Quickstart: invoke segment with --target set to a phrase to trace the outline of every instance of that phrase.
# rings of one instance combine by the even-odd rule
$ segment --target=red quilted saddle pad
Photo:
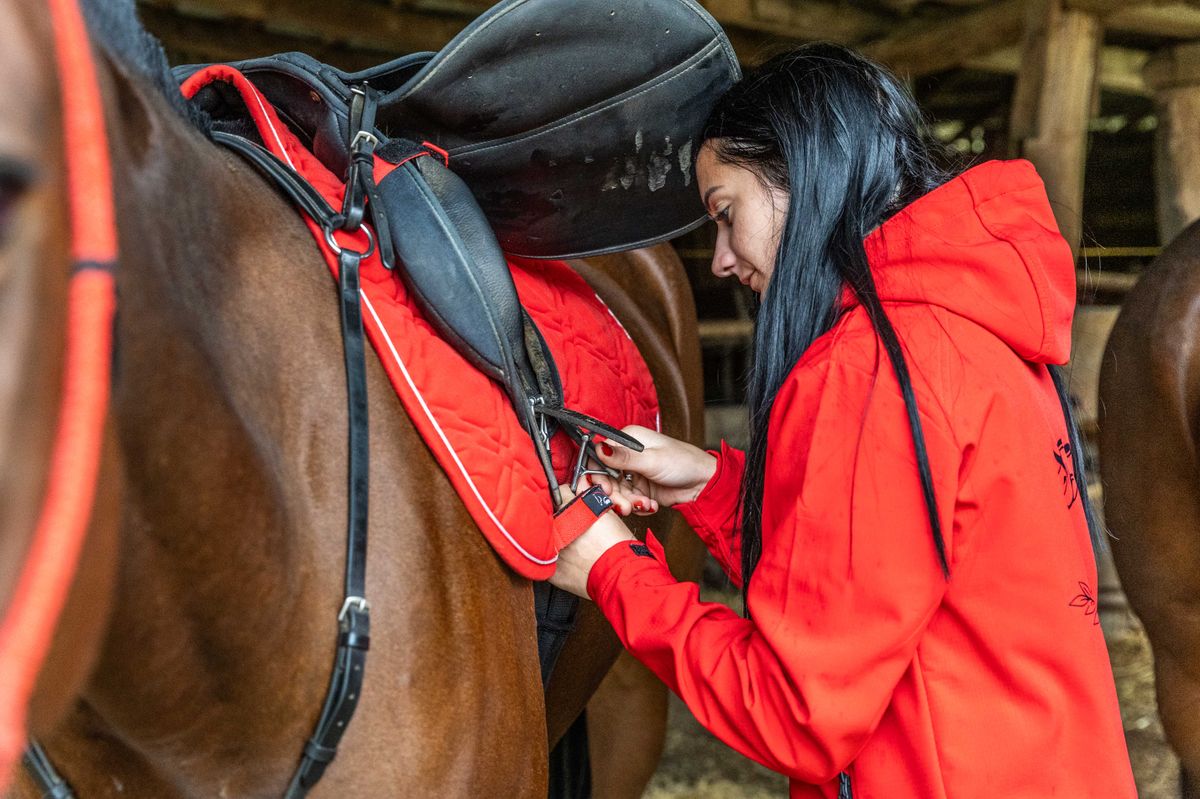
[[[508,565],[530,579],[546,579],[554,570],[553,512],[546,481],[530,439],[519,423],[506,394],[497,384],[473,368],[451,345],[439,337],[396,276],[384,268],[377,254],[363,261],[361,271],[365,329],[405,409],[486,539]],[[509,263],[518,295],[545,338],[562,376],[565,405],[619,428],[633,423],[659,430],[657,395],[647,366],[621,324],[591,288],[563,262],[511,258]],[[188,97],[212,81],[224,81],[238,88],[267,147],[303,175],[335,207],[342,207],[343,185],[292,134],[249,81],[231,67],[216,65],[195,74],[182,87]],[[561,433],[553,440],[553,460],[560,479],[565,480],[576,451]],[[336,278],[337,261],[324,242],[324,232],[310,219],[305,219]],[[363,236],[337,233],[339,243],[365,251]],[[377,159],[376,178],[379,182],[393,166]]]

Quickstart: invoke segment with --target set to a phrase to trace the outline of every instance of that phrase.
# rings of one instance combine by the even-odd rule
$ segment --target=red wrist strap
[[[575,540],[594,524],[599,517],[612,508],[613,502],[603,491],[600,486],[593,486],[576,497],[556,513],[554,523],[554,543],[556,551],[560,551]]]

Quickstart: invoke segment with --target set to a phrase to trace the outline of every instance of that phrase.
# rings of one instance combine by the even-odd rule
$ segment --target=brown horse
[[[1113,535],[1113,554],[1125,593],[1144,625],[1154,652],[1158,705],[1168,741],[1181,758],[1184,797],[1200,797],[1200,419],[1200,253],[1200,224],[1189,227],[1159,256],[1126,299],[1107,346],[1100,381],[1100,445],[1106,522]]]
[[[344,553],[345,391],[335,295],[312,239],[297,214],[245,164],[212,144],[172,107],[154,54],[132,52],[119,33],[96,48],[110,132],[121,251],[110,460],[91,540],[38,689],[33,729],[82,799],[119,794],[140,797],[279,796],[319,713],[329,676]],[[378,362],[368,358],[372,450],[370,586],[375,630],[363,702],[316,795],[545,796],[547,749],[584,704],[618,652],[614,640],[593,612],[583,616],[545,699],[539,677],[530,585],[491,556],[454,491],[405,415]],[[42,178],[11,203],[13,233],[3,261],[2,438],[5,550],[0,581],[19,560],[41,479],[57,384],[65,255],[61,149],[48,24],[39,0],[0,0],[5,121],[0,125],[0,166],[36,167]],[[598,262],[588,275],[643,349],[659,390],[666,433],[691,438],[698,436],[697,346],[690,299],[678,260],[661,249],[654,254]],[[635,266],[641,270],[637,293],[620,287]],[[113,520],[118,473],[122,487],[118,525]],[[37,795],[26,781],[17,795]]]

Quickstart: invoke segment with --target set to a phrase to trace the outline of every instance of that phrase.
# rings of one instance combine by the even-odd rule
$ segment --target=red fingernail
[[[612,457],[615,453],[613,449],[610,445],[601,443],[601,450],[604,455],[608,457]]]
[[[642,503],[638,502],[633,504],[634,509],[638,511],[640,511],[644,510]]]
[[[592,477],[589,475],[584,475],[584,478],[589,486],[593,485]]]

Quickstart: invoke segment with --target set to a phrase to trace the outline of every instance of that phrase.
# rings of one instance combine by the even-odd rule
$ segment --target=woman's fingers
[[[631,514],[646,515],[656,512],[658,508],[657,502],[650,498],[642,488],[635,484],[631,484],[623,479],[615,480],[604,475],[588,475],[589,482],[594,485],[599,485],[610,498],[619,514],[626,517]]]
[[[628,426],[621,431],[647,446],[642,452],[637,452],[622,445],[610,439],[604,439],[598,442],[595,448],[604,464],[618,470],[631,468],[638,472],[646,470],[637,466],[653,447],[653,440],[660,435],[647,428],[636,426]]]
[[[615,509],[619,515],[628,516],[632,511],[632,502],[619,488],[617,482],[604,475],[593,475],[586,475],[586,481],[592,485],[599,485],[604,492],[612,501]]]

